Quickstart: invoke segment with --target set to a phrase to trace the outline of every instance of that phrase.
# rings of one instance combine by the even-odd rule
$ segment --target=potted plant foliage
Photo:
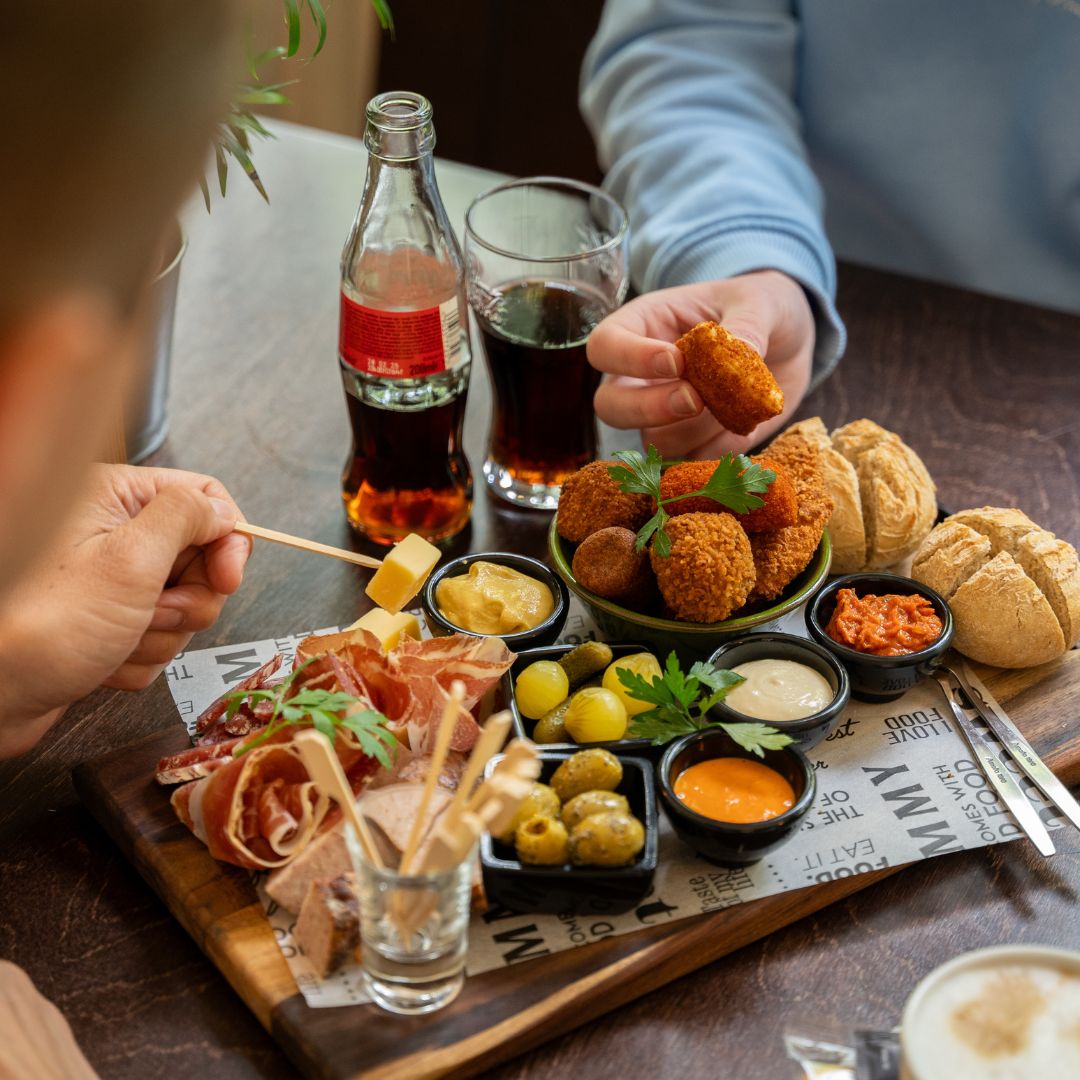
[[[236,163],[265,200],[270,200],[253,161],[253,141],[274,137],[260,121],[253,109],[288,103],[287,87],[296,81],[266,82],[260,77],[270,63],[299,57],[305,22],[309,22],[315,41],[308,59],[316,58],[326,42],[328,26],[324,0],[282,0],[288,41],[247,57],[248,80],[240,84],[216,135],[214,149],[217,183],[222,197],[226,193],[230,159]],[[187,246],[183,233],[178,224],[161,260],[161,268],[153,284],[152,317],[146,352],[125,412],[122,444],[116,448],[116,459],[138,462],[159,449],[167,433],[167,401],[174,315],[181,262]],[[385,0],[370,0],[383,30],[393,34],[393,18]],[[211,210],[211,189],[205,176],[200,182],[207,211]]]

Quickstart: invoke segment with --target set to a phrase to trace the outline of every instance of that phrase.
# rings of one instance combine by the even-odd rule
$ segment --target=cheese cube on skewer
[[[382,564],[369,581],[365,591],[373,601],[390,613],[396,614],[418,593],[441,556],[440,550],[416,534],[410,534],[398,542],[382,560]]]
[[[348,631],[362,629],[376,635],[385,653],[395,648],[403,636],[408,636],[418,640],[421,638],[421,630],[416,616],[408,612],[391,613],[381,608],[374,608],[348,627]]]

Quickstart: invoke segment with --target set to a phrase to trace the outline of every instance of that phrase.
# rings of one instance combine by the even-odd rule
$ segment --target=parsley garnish
[[[367,706],[363,700],[346,693],[314,689],[293,690],[296,678],[313,660],[308,660],[281,682],[267,689],[235,691],[227,696],[226,720],[231,720],[245,702],[251,705],[259,701],[272,702],[273,710],[267,726],[233,750],[237,757],[267,741],[286,726],[310,726],[325,736],[333,746],[338,728],[344,728],[357,735],[363,753],[375,758],[385,767],[391,767],[391,753],[396,753],[398,742],[387,727],[387,719],[382,713]]]
[[[709,727],[720,727],[742,748],[763,758],[764,751],[783,748],[795,740],[769,725],[755,722],[737,723],[716,722],[708,718],[709,710],[745,679],[741,676],[703,661],[694,662],[687,675],[681,670],[675,652],[670,652],[662,675],[647,680],[634,671],[621,667],[616,668],[617,677],[631,698],[651,704],[653,708],[632,718],[629,730],[630,737],[649,738],[654,745],[660,746],[680,736]]]
[[[738,514],[744,514],[765,504],[758,494],[765,493],[776,478],[775,472],[750,461],[746,455],[729,453],[723,457],[703,488],[667,499],[660,498],[660,482],[664,461],[656,447],[649,444],[646,456],[635,450],[616,451],[613,456],[622,464],[608,468],[608,473],[624,493],[650,495],[657,502],[657,511],[637,533],[636,550],[641,551],[655,535],[652,547],[660,557],[666,558],[670,553],[670,539],[664,527],[670,516],[665,509],[667,504],[695,497],[708,497]]]

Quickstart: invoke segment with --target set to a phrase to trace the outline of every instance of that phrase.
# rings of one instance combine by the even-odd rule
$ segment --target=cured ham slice
[[[464,708],[472,710],[516,658],[500,639],[454,635],[424,641],[404,637],[390,657],[393,669],[407,684],[413,697],[408,708],[398,719],[399,725],[408,731],[410,747],[415,751],[430,750],[452,683],[459,680],[465,685]],[[451,750],[470,751],[479,735],[479,726],[472,716],[463,714],[458,721],[450,743]]]
[[[295,748],[289,744],[270,743],[256,748],[216,769],[207,776],[178,788],[170,799],[176,813],[217,859],[250,869],[265,869],[285,865],[310,843],[329,808],[329,801],[311,782]]]

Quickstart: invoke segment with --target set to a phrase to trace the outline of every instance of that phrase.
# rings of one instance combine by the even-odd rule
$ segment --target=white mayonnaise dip
[[[833,699],[834,693],[829,681],[815,669],[797,662],[772,658],[749,661],[738,665],[731,669],[746,680],[728,693],[724,701],[730,708],[746,716],[765,721],[797,720],[811,715],[827,707]]]

